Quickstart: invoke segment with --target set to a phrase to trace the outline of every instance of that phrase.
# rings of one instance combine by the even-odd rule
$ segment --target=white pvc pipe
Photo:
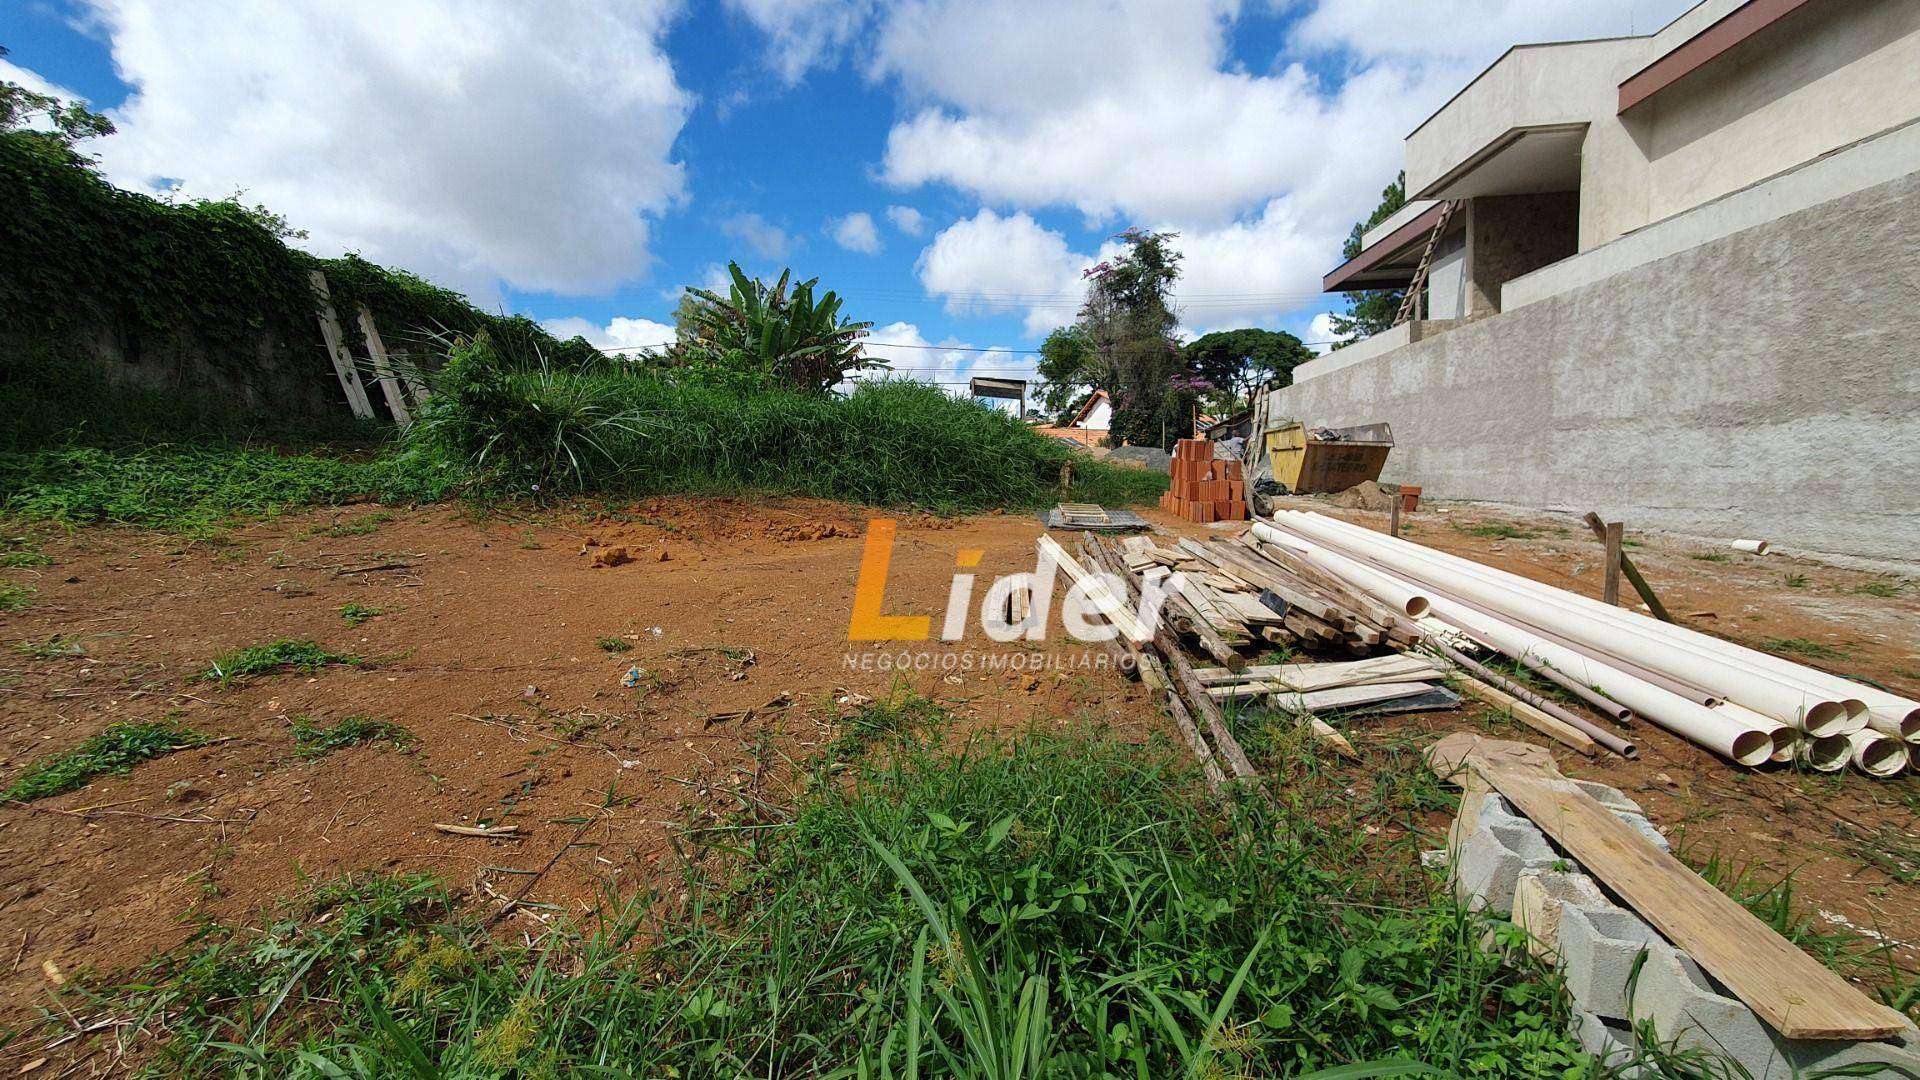
[[[1850,745],[1852,762],[1860,771],[1877,778],[1889,778],[1898,775],[1908,767],[1906,744],[1874,730],[1867,729],[1850,733],[1847,737]]]
[[[1771,729],[1782,727],[1770,718],[1763,718],[1766,727],[1749,726],[1668,691],[1652,685],[1510,623],[1441,597],[1428,597],[1434,615],[1490,643],[1507,656],[1535,656],[1578,681],[1595,687],[1632,711],[1739,764],[1752,766],[1766,762],[1775,748]],[[1290,551],[1312,554],[1323,561],[1317,562],[1362,591],[1385,599],[1388,594],[1373,592],[1382,581],[1400,591],[1405,585],[1357,562],[1296,536],[1256,524],[1255,535]]]
[[[1851,758],[1852,751],[1848,736],[1840,735],[1825,736],[1809,736],[1800,741],[1796,752],[1799,761],[1818,772],[1837,772],[1845,769]]]
[[[1792,762],[1797,755],[1802,738],[1799,734],[1788,729],[1791,734],[1784,744],[1777,742],[1770,760],[1775,763],[1783,764]]]
[[[1269,541],[1314,564],[1330,574],[1361,586],[1364,591],[1415,620],[1427,615],[1431,602],[1424,594],[1400,579],[1392,577],[1347,556],[1323,546],[1306,544],[1289,536]]]
[[[1676,625],[1654,620],[1571,592],[1432,549],[1396,540],[1391,542],[1434,557],[1432,561],[1458,569],[1465,568],[1597,618],[1604,618],[1633,631],[1668,639],[1690,649],[1725,658],[1736,665],[1757,672],[1773,680],[1831,696],[1845,705],[1850,715],[1865,722],[1841,725],[1842,732],[1868,726],[1910,742],[1920,742],[1920,702]],[[1337,519],[1309,515],[1342,529],[1363,542],[1388,538]]]
[[[1767,555],[1770,549],[1770,543],[1765,540],[1742,539],[1731,542],[1731,546],[1737,550],[1758,555]]]
[[[1814,733],[1840,733],[1866,725],[1864,706],[1857,715],[1844,703],[1740,661],[1649,630],[1667,625],[1594,602],[1584,607],[1585,598],[1466,560],[1436,552],[1320,516],[1288,511],[1278,515],[1281,525],[1337,547],[1357,551],[1378,564],[1419,579],[1424,575],[1438,575],[1444,588],[1508,616],[1700,687]],[[1261,522],[1253,527],[1259,536],[1279,531]]]

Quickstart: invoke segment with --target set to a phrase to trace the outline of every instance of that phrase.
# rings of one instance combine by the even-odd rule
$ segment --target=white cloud
[[[675,327],[647,319],[616,316],[605,327],[580,317],[566,317],[548,320],[541,324],[556,337],[564,341],[578,335],[599,349],[613,351],[628,351],[673,343],[675,339]]]
[[[877,226],[871,215],[865,212],[854,212],[841,218],[829,220],[827,230],[839,246],[847,250],[867,254],[878,254],[882,246]]]
[[[1318,355],[1324,355],[1332,350],[1331,342],[1339,338],[1333,324],[1334,312],[1321,312],[1314,315],[1308,324],[1307,330],[1303,338],[1308,347]]]
[[[789,86],[798,83],[811,68],[836,61],[838,52],[860,32],[874,9],[874,0],[727,0],[728,8],[758,28],[769,40],[768,64]]]
[[[758,258],[775,261],[785,260],[794,245],[793,240],[785,230],[773,224],[757,213],[748,212],[735,215],[721,222],[721,233],[742,243]]]
[[[1236,0],[1065,0],[1040,6],[1018,0],[904,0],[883,18],[868,73],[897,85],[910,106],[889,133],[881,177],[900,189],[947,184],[991,206],[1025,210],[1072,207],[1096,225],[1138,224],[1178,231],[1187,258],[1181,290],[1189,323],[1203,328],[1267,321],[1312,301],[1352,222],[1373,209],[1380,189],[1402,165],[1402,137],[1512,43],[1628,32],[1629,9],[1574,0],[1457,0],[1408,6],[1395,0],[1329,0],[1309,5],[1270,0],[1270,6],[1308,6],[1281,53],[1241,66],[1230,39],[1242,12]],[[1631,10],[1634,28],[1645,34],[1691,0],[1640,0]]]
[[[677,5],[670,0],[588,0],[536,7],[507,0],[427,0],[399,5],[371,0],[211,0],[186,7],[157,0],[89,0],[120,77],[134,87],[128,102],[111,113],[121,133],[93,143],[109,176],[120,184],[154,190],[173,177],[187,197],[223,197],[240,190],[311,232],[310,247],[325,253],[352,250],[486,296],[500,279],[524,289],[591,290],[637,277],[648,266],[648,219],[682,199],[684,177],[671,149],[691,106],[660,43]]]
[[[49,95],[68,101],[85,101],[80,95],[73,91],[49,81],[35,71],[20,67],[0,57],[0,81],[11,82],[31,92]]]
[[[925,229],[924,215],[918,210],[909,206],[894,205],[887,208],[885,213],[890,222],[901,232],[910,236],[921,236]]]
[[[1093,259],[1073,252],[1062,234],[1044,227],[1023,211],[1005,216],[984,208],[973,217],[956,222],[936,235],[915,263],[919,279],[929,294],[944,298],[949,314],[1004,314],[1024,312],[1027,333],[1033,335],[1072,322],[1081,290],[1080,273]]]

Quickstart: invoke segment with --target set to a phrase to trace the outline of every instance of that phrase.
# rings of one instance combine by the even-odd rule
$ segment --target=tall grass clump
[[[899,381],[863,383],[845,395],[811,392],[768,383],[716,384],[617,359],[582,367],[510,362],[483,338],[455,344],[436,382],[434,399],[410,434],[424,450],[470,464],[490,486],[508,493],[764,493],[812,496],[876,505],[955,510],[1036,506],[1060,499],[1064,466],[1073,500],[1120,504],[1147,501],[1164,488],[1165,477],[1097,462],[1003,414],[956,399],[929,385]]]
[[[586,924],[554,922],[543,936],[495,938],[429,880],[372,877],[326,887],[260,928],[214,928],[93,1006],[134,1021],[113,1030],[152,1033],[133,1053],[172,1074],[471,1076],[1163,1077],[1416,1075],[1435,1069],[1490,1078],[1580,1075],[1591,1066],[1564,1035],[1566,1014],[1550,984],[1503,967],[1478,944],[1488,925],[1433,894],[1419,873],[1371,873],[1351,857],[1358,821],[1300,818],[1251,803],[1225,809],[1198,797],[1192,772],[1159,753],[1081,730],[954,749],[915,735],[919,722],[873,722],[892,734],[815,775],[796,805],[680,834],[686,874],[657,905],[643,896]]]

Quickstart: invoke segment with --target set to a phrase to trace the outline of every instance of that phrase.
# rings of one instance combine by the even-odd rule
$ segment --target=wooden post
[[[1664,606],[1631,559],[1623,551],[1620,556],[1620,570],[1642,599],[1655,617],[1665,622],[1674,624],[1675,620]],[[1583,517],[1596,536],[1604,541],[1606,537],[1606,527],[1596,513],[1589,512]]]
[[[1396,488],[1390,506],[1389,530],[1390,536],[1398,538],[1399,534],[1403,500],[1398,488]]]
[[[381,389],[394,420],[403,428],[409,425],[411,420],[400,384],[391,365],[371,311],[363,303],[358,310],[358,321]]]
[[[374,419],[375,415],[360,379],[351,354],[346,348],[325,276],[320,270],[312,270],[310,277],[319,305],[317,314],[324,343],[351,410],[357,419]]]
[[[1610,522],[1605,524],[1605,573],[1603,599],[1609,605],[1618,606],[1622,556],[1623,526],[1622,522]]]

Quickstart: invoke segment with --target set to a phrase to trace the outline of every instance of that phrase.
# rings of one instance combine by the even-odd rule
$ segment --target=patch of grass
[[[60,794],[81,788],[99,776],[125,773],[140,763],[171,752],[205,744],[206,735],[164,721],[117,723],[71,750],[33,762],[12,781],[0,796],[7,800],[24,802]]]
[[[17,550],[0,553],[0,568],[17,569],[31,568],[49,565],[52,559],[39,551]]]
[[[632,643],[618,635],[608,635],[600,638],[596,641],[596,645],[601,651],[612,654],[622,653],[631,651],[633,647]]]
[[[368,535],[376,531],[380,525],[392,521],[394,516],[388,511],[373,511],[350,520],[308,530],[306,535],[336,538],[347,538]]]
[[[1688,557],[1697,561],[1716,563],[1723,563],[1731,561],[1731,556],[1725,553],[1716,551],[1690,553]]]
[[[1002,413],[954,397],[933,386],[899,380],[866,381],[844,396],[779,388],[732,389],[674,377],[673,373],[626,361],[566,368],[504,357],[484,340],[454,347],[433,382],[433,400],[406,436],[432,458],[464,462],[491,491],[512,495],[689,493],[726,494],[757,492],[830,498],[872,506],[920,507],[942,512],[1048,505],[1061,499],[1115,506],[1150,502],[1166,489],[1166,474],[1101,462]]]
[[[1797,589],[1804,588],[1808,585],[1809,581],[1807,576],[1799,574],[1790,574],[1783,577],[1782,583],[1785,587]]]
[[[268,675],[291,670],[312,673],[332,664],[363,665],[366,661],[350,654],[336,654],[309,640],[282,639],[273,642],[258,644],[225,654],[216,659],[208,670],[196,677],[226,685],[237,679]]]
[[[30,605],[37,592],[32,587],[16,583],[0,581],[0,612],[12,613],[24,610]]]
[[[388,613],[387,609],[367,606],[356,603],[348,603],[343,605],[338,609],[341,617],[350,626],[357,627],[374,618]]]
[[[398,723],[376,719],[363,715],[349,716],[329,726],[321,726],[305,714],[293,717],[291,731],[299,756],[310,759],[321,757],[343,748],[383,740],[402,750],[417,741],[412,732]]]
[[[208,535],[225,522],[238,517],[269,517],[296,507],[373,501],[424,502],[446,497],[466,478],[462,469],[415,454],[386,451],[349,457],[310,453],[284,453],[251,447],[211,445],[118,450],[72,447],[0,454],[0,513],[25,519],[83,523],[101,522],[157,528],[193,535]]]
[[[1845,650],[1820,642],[1798,637],[1791,638],[1771,638],[1762,642],[1760,648],[1765,651],[1778,654],[1791,654],[1810,658],[1835,660],[1844,659],[1847,655]]]
[[[1895,598],[1902,594],[1908,586],[1909,582],[1892,579],[1881,578],[1866,582],[1851,590],[1856,594],[1882,598]]]
[[[86,650],[77,637],[66,635],[53,635],[43,639],[22,641],[14,643],[13,650],[38,660],[49,660],[71,658],[86,655]]]
[[[1536,539],[1540,534],[1534,531],[1504,523],[1489,523],[1468,526],[1454,525],[1457,530],[1477,537],[1493,539]]]
[[[805,784],[798,804],[683,832],[679,843],[708,856],[688,859],[675,902],[642,897],[583,924],[555,916],[537,940],[489,933],[430,879],[369,877],[328,884],[255,927],[213,927],[99,1003],[137,1020],[166,1074],[359,1075],[393,1061],[413,1075],[1160,1077],[1305,1075],[1334,1065],[1355,1078],[1384,1058],[1489,1078],[1576,1075],[1586,1062],[1565,1034],[1567,1007],[1539,968],[1507,969],[1479,946],[1489,924],[1460,910],[1419,871],[1373,872],[1350,861],[1354,819],[1318,821],[1251,801],[1223,806],[1197,796],[1196,776],[1164,753],[1077,729],[951,751],[912,739]],[[1030,1068],[1013,1068],[1004,1056],[1016,1030],[1030,1048]]]

